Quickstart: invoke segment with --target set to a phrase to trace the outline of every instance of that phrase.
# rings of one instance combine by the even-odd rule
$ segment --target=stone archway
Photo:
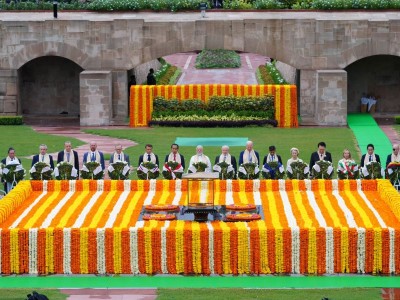
[[[398,96],[400,93],[400,57],[389,55],[374,55],[358,60],[346,67],[348,79],[348,112],[360,112],[360,100],[363,94],[364,93],[373,96],[378,99],[376,107],[376,111],[380,113],[390,113],[392,114],[400,112]]]
[[[83,70],[80,66],[68,59],[57,56],[43,56],[32,60],[23,65],[18,71],[20,112],[25,116],[33,116],[52,117],[59,116],[75,118],[79,118],[80,110],[80,96],[79,75]]]

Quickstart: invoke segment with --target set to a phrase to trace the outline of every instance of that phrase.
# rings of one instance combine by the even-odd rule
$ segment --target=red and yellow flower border
[[[148,122],[150,121],[153,107],[153,99],[159,95],[167,99],[176,99],[180,100],[187,99],[199,99],[207,103],[211,96],[227,96],[231,95],[238,96],[258,96],[266,94],[273,95],[275,100],[275,118],[278,122],[278,127],[298,127],[297,96],[297,89],[295,85],[253,85],[231,84],[191,84],[187,85],[158,85],[154,86],[140,85],[132,86],[130,96],[130,127],[141,127],[148,126]]]
[[[260,221],[226,223],[218,221],[203,223],[184,221],[138,221],[129,226],[107,227],[107,220],[100,219],[97,227],[85,223],[80,227],[45,226],[48,217],[57,206],[60,214],[68,215],[68,221],[60,219],[58,224],[77,224],[80,216],[68,214],[61,204],[70,197],[76,197],[76,211],[85,211],[90,202],[94,211],[102,211],[111,198],[116,197],[116,205],[130,212],[129,217],[136,220],[146,201],[153,203],[175,201],[185,203],[187,186],[185,181],[81,181],[23,181],[0,202],[0,216],[2,223],[0,230],[0,269],[2,274],[179,274],[260,274],[281,273],[320,274],[345,273],[400,274],[400,196],[387,180],[354,181],[350,180],[297,180],[215,181],[216,202],[220,204],[232,194],[233,202],[239,204],[261,201],[265,219]],[[31,221],[18,223],[30,206],[36,207],[27,218]],[[116,218],[123,224],[125,216],[116,214]],[[41,226],[26,226],[38,223],[30,218],[40,220]],[[352,218],[341,213],[347,209]],[[120,199],[131,198],[126,205]],[[356,225],[344,226],[345,222]],[[207,188],[207,184],[201,184],[202,188]],[[93,220],[98,215],[90,215]]]

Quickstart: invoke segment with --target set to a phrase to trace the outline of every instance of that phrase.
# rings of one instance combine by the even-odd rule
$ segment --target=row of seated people
[[[238,164],[235,157],[229,153],[229,147],[224,145],[221,149],[221,154],[215,158],[214,164],[225,162],[232,165],[236,173],[238,165],[245,163],[254,163],[258,165],[261,163],[259,153],[253,149],[253,141],[248,141],[246,145],[246,149],[240,152]],[[71,142],[66,141],[64,145],[64,150],[60,151],[57,156],[57,163],[66,162],[71,163],[78,171],[79,167],[79,160],[78,153],[72,149]],[[105,162],[103,153],[97,150],[97,142],[90,142],[90,151],[84,153],[83,159],[83,163],[92,162],[99,162],[103,171],[105,168]],[[324,160],[332,163],[332,154],[326,151],[326,143],[320,142],[317,150],[311,154],[309,167],[312,168],[317,161]],[[47,146],[43,144],[39,147],[40,153],[34,156],[33,155],[32,166],[38,162],[44,162],[54,169],[54,164],[53,157],[47,153]],[[189,167],[196,163],[201,162],[205,163],[209,172],[212,166],[209,157],[203,153],[203,147],[200,145],[196,147],[196,154],[192,156],[189,163]],[[159,160],[157,155],[153,153],[153,146],[150,144],[145,144],[145,154],[139,156],[138,165],[144,162],[151,162],[159,166]],[[164,162],[173,161],[179,162],[185,170],[185,161],[184,156],[179,153],[179,145],[172,144],[170,153],[166,155]],[[373,144],[367,144],[367,153],[362,156],[360,166],[362,167],[369,162],[376,161],[380,163],[380,159],[379,155],[374,153],[374,148]],[[119,161],[126,162],[129,166],[131,165],[129,156],[122,151],[122,145],[117,145],[114,152],[110,158],[110,164]],[[275,146],[270,146],[268,154],[263,158],[262,165],[275,161],[283,164],[281,156],[277,154]],[[386,166],[392,162],[400,162],[399,145],[394,144],[392,153],[387,156]],[[299,157],[299,150],[293,147],[290,151],[291,155],[286,164],[287,168],[292,162],[304,162]],[[7,165],[15,160],[20,163],[19,159],[15,155],[15,150],[11,147],[8,151],[8,156],[1,161],[5,165]],[[339,161],[338,168],[344,161],[353,160],[349,150],[345,149],[343,152],[343,158]]]

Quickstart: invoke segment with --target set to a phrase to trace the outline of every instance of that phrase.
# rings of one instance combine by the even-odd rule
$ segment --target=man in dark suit
[[[276,154],[276,147],[274,145],[270,145],[272,146],[269,146],[269,154],[265,156],[264,157],[263,161],[263,165],[270,162],[280,162],[278,163],[282,164],[282,160],[280,155]]]
[[[317,161],[319,161],[323,160],[328,161],[332,163],[332,158],[331,153],[327,152],[326,150],[326,146],[325,142],[319,142],[317,148],[318,146],[318,150],[317,151],[312,153],[311,156],[309,168],[310,168],[310,171]]]
[[[260,161],[259,157],[259,153],[253,149],[253,143],[252,141],[248,141],[246,144],[246,149],[240,153],[239,160],[239,166],[244,163],[254,163],[258,165],[259,165]]]
[[[386,168],[392,162],[400,162],[400,155],[399,150],[400,148],[398,144],[393,144],[392,151],[393,149],[393,153],[388,155],[387,157],[386,164]]]
[[[53,158],[51,155],[47,154],[47,145],[43,144],[42,143],[39,147],[40,152],[41,153],[34,156],[33,157],[31,166],[33,166],[37,163],[39,162],[43,162],[50,166],[52,170],[53,168],[54,170],[54,165]]]
[[[234,172],[236,175],[237,171],[237,165],[236,158],[229,153],[229,146],[225,145],[221,147],[221,155],[215,157],[215,164],[222,163],[220,162],[225,162],[229,165],[230,163],[234,169]]]
[[[372,144],[368,144],[367,147],[367,154],[362,155],[360,166],[363,167],[368,163],[371,162],[375,162],[375,161],[380,163],[380,159],[379,155],[375,154],[374,151],[374,145]]]
[[[120,161],[121,162],[126,162],[130,167],[130,160],[129,155],[126,154],[122,152],[122,144],[121,146],[120,144],[115,146],[115,152],[111,155],[109,163],[112,164],[112,163]]]
[[[70,141],[66,141],[64,144],[64,150],[60,151],[57,156],[57,163],[66,162],[67,162],[73,165],[73,167],[77,170],[79,170],[79,161],[78,154],[76,151],[72,150],[72,145]]]
[[[85,153],[84,152],[83,160],[83,164],[87,163],[88,162],[96,162],[100,164],[103,171],[104,171],[105,167],[105,162],[103,153],[97,150],[97,143],[93,141],[91,142],[90,143],[90,151]]]
[[[8,150],[8,156],[2,160],[1,161],[2,164],[7,165],[18,164],[16,165],[21,164],[21,161],[15,155],[15,149],[11,147]],[[5,192],[8,193],[13,187],[12,183],[8,182],[5,181],[2,176],[1,180],[3,183]]]
[[[179,153],[179,145],[174,143],[174,144],[171,145],[171,153],[165,156],[165,162],[174,161],[180,163],[183,169],[185,169],[185,163],[184,156]]]
[[[153,147],[151,144],[146,144],[145,147],[145,153],[139,157],[139,167],[142,162],[149,162],[149,161],[158,166],[159,166],[159,162],[157,154],[156,156],[152,151]]]

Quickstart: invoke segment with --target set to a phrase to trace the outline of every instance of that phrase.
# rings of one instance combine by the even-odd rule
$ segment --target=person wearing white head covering
[[[212,168],[210,160],[208,156],[204,155],[203,150],[203,146],[199,145],[196,148],[196,154],[191,157],[189,165],[189,168],[193,165],[200,162],[205,163],[207,166],[205,172],[211,172],[211,168]]]

